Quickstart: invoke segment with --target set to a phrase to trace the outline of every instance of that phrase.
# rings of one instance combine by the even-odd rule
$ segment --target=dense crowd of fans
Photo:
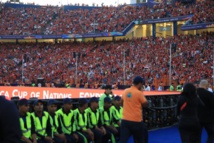
[[[47,8],[49,7],[41,8],[13,8],[7,7],[9,8],[3,8],[0,15],[0,27],[1,31],[0,34],[3,35],[25,35],[38,34],[42,34],[43,28],[46,27],[49,22],[52,21],[55,15],[59,10],[59,8],[52,8],[54,7]]]
[[[67,83],[71,85],[77,81],[77,84],[88,84],[92,87],[98,88],[94,85],[111,84],[123,84],[130,85],[134,76],[140,75],[146,78],[147,84],[154,85],[157,89],[159,85],[166,86],[169,84],[169,80],[168,76],[169,72],[169,50],[170,44],[175,43],[177,44],[176,52],[172,53],[172,79],[174,84],[189,82],[196,82],[201,79],[206,78],[211,79],[213,71],[211,67],[213,64],[212,60],[213,56],[212,51],[214,39],[214,33],[203,33],[205,34],[195,36],[189,35],[177,36],[164,39],[165,38],[158,38],[134,39],[130,41],[106,42],[72,43],[50,44],[45,43],[37,44],[1,44],[1,50],[0,54],[1,60],[0,75],[2,75],[1,83],[22,83],[22,67],[23,69],[24,84],[31,84],[36,81],[38,77],[44,77],[47,83]],[[77,78],[76,77],[76,59],[78,64],[77,67]],[[80,53],[80,56],[76,57],[74,53]],[[124,60],[125,62],[125,80],[124,78]],[[125,61],[124,58],[124,52],[125,54]]]
[[[214,12],[213,14],[214,8],[214,1],[210,0],[208,0],[204,2],[199,2],[199,3],[195,5],[195,10],[194,14],[195,12],[193,19],[192,17],[193,24],[198,24],[202,23],[213,22],[214,20]]]
[[[195,14],[190,23],[193,24],[208,22],[212,22],[214,17],[214,1],[210,0],[205,0],[207,1],[198,2],[195,4],[182,4],[177,2],[174,6],[171,4],[163,3],[156,5],[152,8],[146,6],[142,6],[138,7],[125,5],[127,6],[110,7],[104,6],[101,8],[98,7],[91,10],[85,9],[65,10],[61,7],[52,7],[30,8],[13,8],[5,7],[1,10],[0,19],[0,28],[1,30],[0,35],[19,35],[42,34],[78,34],[94,32],[103,32],[122,31],[131,21],[136,20],[156,19],[168,17],[172,17]],[[97,23],[96,27],[93,23]]]

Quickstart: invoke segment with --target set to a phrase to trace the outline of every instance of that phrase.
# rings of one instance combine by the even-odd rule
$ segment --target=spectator
[[[178,126],[180,135],[182,142],[183,143],[199,143],[201,139],[201,129],[200,122],[198,117],[197,108],[199,101],[197,97],[196,90],[195,86],[193,84],[189,83],[187,83],[184,87],[182,92],[178,100],[177,107],[177,112],[179,116],[179,121]]]

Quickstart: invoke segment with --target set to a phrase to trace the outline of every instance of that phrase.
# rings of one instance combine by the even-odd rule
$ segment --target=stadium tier
[[[157,90],[159,86],[165,87],[169,85],[168,73],[169,67],[169,48],[172,43],[177,43],[177,47],[172,54],[172,82],[175,87],[178,83],[182,84],[186,82],[190,82],[197,83],[200,79],[207,78],[211,81],[213,71],[212,68],[212,53],[214,33],[210,32],[211,33],[204,33],[201,35],[181,35],[165,38],[141,38],[128,41],[108,42],[104,41],[100,42],[78,43],[79,42],[69,43],[62,43],[58,44],[42,43],[32,44],[28,43],[12,44],[1,44],[1,62],[2,66],[0,68],[1,79],[0,83],[7,85],[19,85],[23,84],[28,85],[37,84],[37,78],[41,77],[45,79],[46,86],[51,87],[53,82],[57,87],[73,87],[98,88],[103,85],[110,84],[116,89],[122,85],[131,85],[133,76],[140,75],[146,78],[146,83]],[[79,57],[75,55],[78,53]]]
[[[0,35],[22,35],[43,34],[47,35],[58,34],[77,34],[90,33],[95,31],[98,32],[115,32],[113,31],[122,32],[132,21],[137,20],[156,19],[174,17],[194,14],[193,18],[190,20],[188,24],[194,24],[205,23],[214,21],[214,17],[213,13],[214,9],[214,1],[210,0],[202,1],[193,4],[184,4],[177,2],[175,5],[164,3],[159,4],[152,7],[142,6],[132,6],[104,7],[101,8],[99,7],[91,9],[88,8],[82,9],[65,10],[64,7],[30,7],[24,8],[22,7],[14,8],[3,5],[3,8],[1,8],[0,17]]]
[[[141,5],[135,6],[127,5],[112,7],[105,6],[101,7],[94,7],[80,6],[70,10],[65,6],[60,7],[27,5],[19,5],[1,4],[0,15],[0,38],[3,43],[1,45],[1,64],[0,71],[1,76],[0,85],[14,85],[60,87],[95,88],[100,88],[104,85],[110,84],[116,89],[123,89],[132,84],[132,78],[136,75],[140,75],[146,78],[146,86],[150,86],[152,90],[163,89],[168,89],[170,81],[168,77],[169,65],[169,47],[175,43],[172,55],[172,82],[174,86],[188,82],[197,83],[201,78],[212,78],[212,56],[213,32],[200,32],[195,35],[182,35],[176,34],[178,20],[173,20],[173,24],[168,23],[158,23],[158,28],[155,27],[156,23],[149,24],[146,30],[141,26],[136,26],[135,32],[134,36],[142,37],[142,33],[147,33],[154,37],[132,38],[124,36],[125,40],[117,40],[121,37],[112,38],[108,32],[120,31],[121,33],[132,21],[139,21],[135,24],[140,25],[142,21],[150,19],[157,20],[164,18],[192,15],[192,16],[183,18],[187,20],[187,25],[213,22],[213,6],[214,2],[211,0],[207,0],[189,4],[185,4],[178,2],[171,4],[164,2],[157,4],[152,7]],[[107,38],[111,37],[114,42],[101,41],[97,41],[89,34],[94,32],[96,34],[100,32],[107,32]],[[88,33],[93,42],[78,43],[78,38],[69,38],[69,36],[75,35]],[[55,44],[38,42],[38,39],[46,39],[40,36],[54,36]],[[18,40],[20,35],[25,35],[30,37],[21,37],[23,40],[35,39],[36,43],[23,43]],[[10,36],[16,36],[11,39],[16,39],[15,43],[5,43],[3,39],[10,39]],[[55,38],[60,35],[72,34],[67,36],[68,42],[64,42],[63,36]],[[31,34],[37,34],[32,38]],[[169,37],[170,33],[175,36]],[[60,42],[56,40],[62,38]],[[172,27],[166,27],[168,24]],[[156,32],[158,36],[155,38]]]

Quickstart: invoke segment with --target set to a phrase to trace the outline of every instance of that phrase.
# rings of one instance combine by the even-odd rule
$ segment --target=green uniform
[[[33,118],[35,126],[35,131],[37,135],[38,139],[44,140],[44,139],[46,136],[53,137],[52,134],[52,128],[50,122],[50,118],[48,112],[44,111],[43,110],[42,116],[41,118],[37,116],[34,112],[32,113],[31,114],[31,115]]]
[[[58,114],[54,114],[52,117],[50,114],[50,121],[52,128],[52,132],[53,136],[56,134],[62,134],[62,129],[61,124],[58,123],[60,123],[59,116]]]
[[[74,112],[75,111],[71,110],[70,111],[68,114],[64,113],[63,109],[62,108],[60,109],[55,113],[58,115],[59,121],[59,125],[61,126],[62,130],[63,133],[66,134],[70,135],[74,132],[76,131],[76,127],[74,119]]]
[[[66,137],[68,142],[76,142],[76,138],[72,135],[75,133],[76,133],[76,126],[75,122],[76,124],[74,117],[74,112],[75,111],[71,110],[70,111],[67,115],[64,111],[62,107],[61,109],[60,109],[55,113],[58,115],[59,121],[59,131],[57,132],[60,132],[60,125],[61,127],[62,133],[65,134]]]
[[[107,126],[111,126],[113,123],[112,110],[109,109],[108,111],[106,110],[100,109],[100,111],[101,115],[100,113],[101,121],[102,125],[106,127],[104,128],[107,128]],[[116,140],[114,135],[111,131],[111,139],[112,143],[116,143]]]
[[[103,125],[108,126],[112,125],[113,120],[112,115],[113,115],[111,111],[113,111],[109,109],[108,111],[106,110],[102,110],[101,108],[100,113],[101,111],[101,120]]]
[[[66,84],[66,86],[65,84],[66,88],[70,88],[70,84]]]
[[[88,128],[88,121],[87,112],[84,111],[84,113],[81,113],[78,108],[74,110],[74,118],[77,131],[77,132],[79,136],[80,139],[80,137],[83,138],[84,142],[84,143],[88,143],[89,139],[89,136],[83,131],[86,131]]]
[[[80,113],[79,109],[75,109],[74,112],[75,116],[76,126],[77,131],[83,131],[81,130],[86,131],[87,129],[87,113],[86,112],[82,113]]]
[[[98,136],[95,131],[95,128],[98,127],[98,128],[102,126],[100,110],[98,108],[96,111],[92,111],[92,110],[90,107],[86,109],[85,112],[87,113],[88,117],[89,128],[94,132],[95,132],[95,138],[99,140],[98,143],[99,141],[101,142],[105,140],[103,140],[104,138],[107,143],[107,140],[111,139],[112,141],[112,143],[115,143],[115,139],[113,135],[112,136],[110,132],[105,133],[107,134],[102,136],[101,135],[99,135],[103,133],[98,134]],[[100,140],[98,139],[99,137],[100,139]],[[113,136],[113,141],[112,139]]]
[[[99,127],[101,125],[100,118],[100,113],[98,108],[95,112],[93,111],[92,110],[90,107],[86,109],[85,112],[87,113],[89,126],[90,129],[94,129],[95,127]]]
[[[35,131],[35,127],[32,116],[31,115],[28,111],[25,116],[19,118],[20,124],[21,129],[22,133],[23,136],[29,139],[31,139],[33,133],[34,135]]]
[[[182,86],[181,85],[177,85],[176,90],[178,91],[182,91]]]
[[[112,115],[112,122],[115,127],[119,127],[117,123],[121,121],[122,117],[123,108],[121,106],[118,110],[115,106],[111,106],[110,111]]]
[[[112,99],[113,97],[113,95],[111,94],[108,95],[105,93],[101,95],[99,99],[99,108],[102,109],[104,108],[104,98],[108,96]]]
[[[170,85],[170,91],[174,91],[174,86],[172,85]]]

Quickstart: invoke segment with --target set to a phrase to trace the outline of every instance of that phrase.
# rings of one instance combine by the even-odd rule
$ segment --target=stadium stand
[[[123,89],[131,85],[133,77],[139,75],[145,78],[146,84],[151,86],[151,90],[156,90],[162,85],[166,91],[169,87],[169,80],[168,76],[169,66],[169,46],[176,43],[176,48],[172,54],[172,83],[175,87],[179,84],[190,82],[197,84],[202,79],[208,79],[211,84],[213,69],[213,54],[214,32],[204,32],[204,33],[193,35],[178,35],[166,38],[160,37],[155,37],[136,38],[109,42],[109,41],[78,42],[75,40],[73,42],[49,43],[42,43],[37,41],[34,43],[15,42],[17,43],[0,43],[0,65],[0,86],[4,85],[9,86],[41,86],[37,79],[44,80],[46,87],[59,87],[94,88],[92,89],[102,88],[106,85],[111,85],[115,89]],[[0,35],[26,35],[37,34],[46,35],[69,34],[78,34],[98,32],[122,31],[134,20],[157,19],[195,14],[188,22],[187,25],[210,22],[214,21],[213,9],[214,1],[208,0],[193,4],[183,4],[178,2],[173,5],[165,3],[158,4],[151,8],[144,6],[130,6],[128,5],[115,7],[107,6],[87,9],[84,5],[71,10],[65,9],[62,7],[53,7],[49,6],[45,7],[36,6],[31,8],[27,7],[17,8],[5,7],[0,4]],[[147,96],[149,107],[143,110],[144,121],[147,125],[148,129],[163,127],[173,125],[177,120],[177,110],[176,112],[177,95],[160,95]],[[30,112],[33,111],[34,102],[38,98],[30,98]],[[44,111],[46,110],[49,100],[43,96]],[[79,104],[75,98],[72,102],[75,110]],[[59,103],[57,103],[58,108],[62,107],[63,99],[58,99]],[[17,104],[19,97],[13,97],[10,99]],[[92,23],[98,23],[95,29]],[[125,80],[124,77],[124,68],[125,70]],[[21,95],[23,93],[16,93]]]
[[[130,6],[130,5],[114,7],[109,7],[105,6],[101,8],[99,7],[91,9],[80,9],[66,10],[62,7],[46,7],[24,8],[18,8],[4,7],[1,12],[0,17],[0,29],[1,27],[0,35],[21,35],[40,34],[44,34],[48,35],[53,34],[74,34],[93,33],[95,28],[95,32],[104,32],[121,31],[125,29],[131,21],[136,20],[155,19],[188,15],[195,14],[190,23],[191,24],[204,23],[213,21],[213,6],[214,4],[212,0],[205,0],[207,1],[198,2],[195,4],[184,4],[177,2],[174,6],[171,4],[163,3],[156,5],[152,8],[145,6]],[[98,25],[94,27],[93,23],[97,23]]]
[[[87,88],[98,88],[98,85],[108,84],[117,85],[131,85],[132,79],[135,75],[140,75],[146,78],[148,84],[153,85],[157,89],[160,83],[163,86],[168,86],[169,82],[168,75],[169,66],[168,62],[169,46],[173,43],[177,43],[177,49],[172,56],[173,82],[176,86],[178,83],[182,84],[186,82],[197,82],[201,79],[206,78],[211,78],[213,70],[212,69],[212,45],[214,41],[214,33],[204,33],[201,35],[180,35],[166,38],[166,39],[160,37],[155,39],[151,38],[146,38],[134,39],[129,41],[107,42],[105,41],[99,42],[77,43],[79,42],[69,43],[51,44],[45,43],[31,44],[27,43],[21,44],[1,44],[1,64],[4,65],[0,67],[2,77],[1,84],[22,84],[22,75],[20,71],[22,71],[22,56],[24,60],[23,66],[24,76],[24,83],[30,85],[37,80],[37,77],[44,77],[46,82],[49,83],[53,82],[65,86],[66,83],[73,87],[79,87],[79,86]],[[77,85],[75,82],[76,62],[75,53],[80,53],[79,59],[77,59],[78,67],[78,72]],[[123,73],[124,69],[124,52],[126,55],[126,78],[124,83]]]
[[[15,8],[11,8],[7,7],[3,9],[1,15],[1,22],[0,26],[1,30],[1,35],[25,35],[38,34],[42,34],[43,28],[55,17],[57,12],[59,8]]]
[[[203,23],[213,22],[214,20],[214,15],[213,13],[214,9],[213,5],[214,7],[214,1],[210,0],[209,0],[202,2],[198,2],[195,6],[194,11],[194,15],[191,21],[192,21],[192,24],[196,24]]]

